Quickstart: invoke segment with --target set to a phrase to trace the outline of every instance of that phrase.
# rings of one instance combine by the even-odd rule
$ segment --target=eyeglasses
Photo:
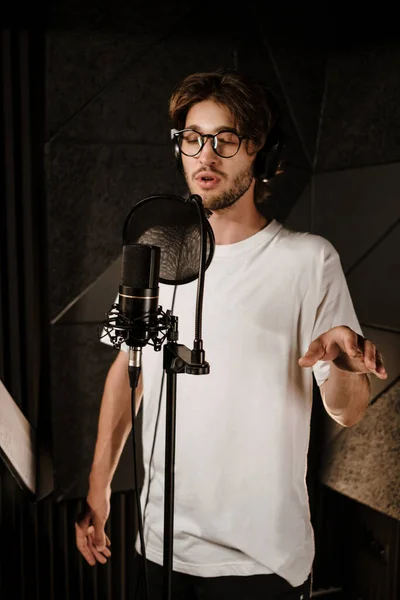
[[[230,158],[236,155],[240,148],[242,140],[246,138],[237,134],[236,132],[228,130],[219,132],[215,134],[202,134],[193,129],[187,129],[179,130],[171,129],[171,138],[176,140],[180,150],[185,156],[193,157],[199,154],[203,148],[208,138],[211,140],[211,144],[214,151],[217,155],[223,158]]]

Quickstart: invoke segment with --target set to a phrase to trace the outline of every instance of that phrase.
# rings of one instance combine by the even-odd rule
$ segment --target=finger
[[[364,362],[366,367],[371,371],[375,372],[376,368],[376,346],[370,341],[365,339],[364,344]]]
[[[325,349],[321,341],[318,338],[311,343],[307,351],[304,356],[299,359],[298,364],[302,367],[310,367],[314,365],[317,361],[322,359],[325,354]]]
[[[96,564],[96,560],[91,550],[88,545],[88,538],[78,524],[75,524],[76,534],[76,544],[78,549],[89,565],[93,566]]]
[[[362,337],[357,335],[355,332],[348,328],[347,327],[343,336],[342,344],[339,343],[341,350],[345,352],[349,357],[354,359],[359,358],[363,355],[364,341]]]
[[[96,560],[102,564],[105,564],[107,561],[106,557],[103,554],[104,550],[108,550],[105,548],[100,551],[100,549],[96,546],[92,537],[93,536],[88,536],[87,541],[88,539],[88,546]]]
[[[97,549],[98,550],[104,554],[105,556],[109,557],[111,556],[111,552],[107,546],[110,546],[111,544],[110,540],[106,534],[105,535],[106,548],[105,546],[104,549],[105,550],[101,550],[99,546]]]
[[[376,375],[380,378],[385,380],[388,376],[387,372],[384,365],[382,354],[377,350],[376,353]]]

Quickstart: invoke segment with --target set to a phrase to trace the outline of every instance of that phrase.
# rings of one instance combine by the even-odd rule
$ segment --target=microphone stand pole
[[[207,234],[206,229],[206,216],[202,204],[202,200],[198,195],[193,195],[187,200],[194,203],[199,213],[201,238],[200,266],[196,313],[196,328],[193,351],[178,342],[178,318],[170,314],[171,326],[168,332],[168,340],[163,349],[164,353],[163,358],[164,362],[163,366],[166,373],[166,408],[164,501],[164,536],[163,559],[163,600],[171,600],[172,586],[173,548],[174,517],[175,461],[176,406],[177,374],[182,373],[195,375],[208,374],[210,370],[209,363],[205,361],[205,354],[203,349],[201,321],[202,317],[202,304],[206,263]]]
[[[174,513],[174,497],[175,479],[174,475],[175,459],[176,406],[177,373],[198,374],[209,374],[209,366],[207,362],[197,363],[195,352],[183,345],[176,343],[178,327],[178,318],[172,316],[175,322],[170,341],[164,345],[164,368],[166,372],[166,405],[165,460],[164,505],[164,522],[163,575],[163,600],[171,600],[172,582]]]

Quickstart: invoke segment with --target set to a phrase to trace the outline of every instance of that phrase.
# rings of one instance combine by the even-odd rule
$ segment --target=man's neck
[[[215,211],[210,218],[210,223],[212,227],[217,245],[223,245],[234,244],[250,237],[258,232],[268,224],[268,219],[262,215],[255,206],[253,196],[247,198],[243,197],[233,206],[221,211]]]

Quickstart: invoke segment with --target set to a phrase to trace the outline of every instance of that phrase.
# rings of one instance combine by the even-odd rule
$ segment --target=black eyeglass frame
[[[171,129],[171,139],[175,139],[181,153],[189,157],[195,157],[201,152],[204,147],[207,138],[212,140],[211,144],[214,152],[221,158],[231,158],[235,156],[240,150],[241,144],[244,139],[251,139],[246,136],[239,135],[238,133],[229,129],[219,131],[215,134],[202,134],[196,130],[192,128],[186,128],[181,130]],[[217,138],[218,135],[226,132],[233,133],[237,136],[239,140],[239,144],[237,149],[233,155],[229,156],[222,156],[217,150],[218,141]],[[202,139],[202,143],[198,150],[195,154],[191,155],[188,154],[183,151],[179,142],[179,135],[186,131],[190,131],[196,133]]]

